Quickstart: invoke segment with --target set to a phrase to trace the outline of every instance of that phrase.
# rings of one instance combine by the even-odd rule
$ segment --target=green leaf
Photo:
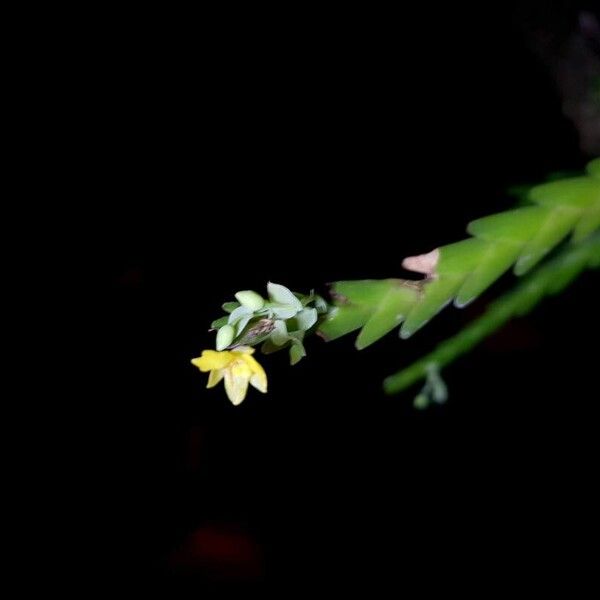
[[[270,300],[275,303],[294,307],[298,311],[302,310],[303,307],[301,301],[286,287],[282,285],[270,282],[269,281],[267,288]]]
[[[302,342],[303,341],[305,336],[305,332],[301,330],[297,330],[293,331],[288,331],[288,335],[289,335],[292,342],[294,342],[294,340]]]
[[[270,338],[275,345],[280,346],[286,344],[289,340],[289,336],[287,331],[287,327],[285,321],[281,320],[277,320],[274,325],[274,327],[270,335]]]
[[[231,325],[235,325],[239,320],[248,315],[252,315],[252,311],[244,306],[239,306],[229,315],[228,322]]]
[[[519,246],[509,243],[500,242],[496,243],[490,243],[489,246],[482,255],[479,263],[468,276],[458,291],[454,303],[456,307],[462,308],[471,302],[500,277],[505,272],[509,270],[513,264],[519,253]]]
[[[514,272],[517,276],[521,276],[530,269],[563,239],[567,236],[579,219],[580,213],[576,211],[552,211],[547,217],[544,223],[539,230],[525,246],[514,267]]]
[[[403,287],[398,285],[390,288],[386,296],[381,299],[377,308],[370,318],[365,324],[356,341],[356,346],[358,350],[363,349],[370,345],[388,333],[400,324],[403,319],[414,303],[416,298],[416,293],[414,289]]]
[[[237,336],[241,335],[244,330],[250,321],[253,317],[253,313],[251,313],[241,317],[240,319],[237,323],[236,330],[236,334]]]
[[[211,323],[211,329],[218,329],[227,324],[228,322],[228,316],[225,316],[215,320]]]
[[[227,302],[222,305],[222,308],[225,312],[230,313],[240,306],[240,302]]]
[[[420,301],[414,305],[408,314],[400,330],[400,337],[405,340],[424,325],[434,316],[445,307],[447,303],[451,301],[453,295],[461,284],[461,280],[451,277],[440,277],[427,283],[425,287],[426,291]]]
[[[487,247],[487,243],[479,239],[471,238],[447,245],[440,248],[440,256],[437,268],[437,274],[453,278],[464,278],[465,273],[475,268],[478,263],[479,256]]]
[[[293,339],[289,350],[290,358],[290,364],[293,365],[297,364],[302,358],[306,356],[306,352],[303,344],[301,341]]]
[[[264,342],[261,347],[261,352],[266,355],[279,351],[284,347],[275,345],[269,336]]]
[[[585,239],[596,230],[600,228],[600,197],[599,200],[595,205],[588,207],[582,215],[580,220],[575,227],[572,238],[573,242],[577,243]]]
[[[537,232],[547,217],[547,211],[541,211],[537,205],[503,212],[478,219],[469,223],[467,231],[481,240],[495,242],[508,242],[518,244],[524,244]]]
[[[273,303],[268,303],[267,307],[272,313],[276,317],[280,319],[288,319],[293,317],[297,314],[298,310],[294,307],[289,305],[285,305]]]
[[[378,302],[380,298],[386,295],[390,287],[389,280],[349,280],[337,282],[331,286],[331,293],[337,306],[343,305],[344,306],[349,303],[371,305]]]
[[[305,308],[296,315],[295,318],[299,328],[304,331],[308,330],[317,323],[318,316],[316,308]]]
[[[333,308],[319,326],[318,331],[326,341],[331,341],[362,327],[366,322],[370,316],[372,310],[369,306],[357,305],[346,305]]]
[[[565,179],[544,184],[531,188],[530,197],[538,204],[551,208],[557,207],[566,208],[572,210],[583,209],[598,201],[600,190],[600,182],[594,177],[582,177]]]
[[[397,393],[425,377],[429,376],[428,392],[434,393],[438,401],[442,401],[446,390],[431,376],[431,364],[441,368],[467,352],[514,316],[526,314],[547,294],[556,293],[587,267],[600,267],[600,232],[579,245],[566,245],[560,254],[534,271],[513,290],[504,295],[490,305],[484,314],[461,330],[458,334],[446,340],[430,353],[397,373],[387,378],[384,382],[385,391],[390,394]]]

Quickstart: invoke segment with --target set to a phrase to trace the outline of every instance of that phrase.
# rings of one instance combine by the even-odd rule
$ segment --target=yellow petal
[[[267,379],[265,374],[263,372],[262,376],[258,374],[254,374],[251,376],[250,383],[251,385],[263,393],[267,393]]]
[[[211,388],[217,385],[221,380],[224,376],[224,370],[220,369],[218,370],[211,370],[208,379],[207,388]]]
[[[251,356],[246,354],[241,357],[251,370],[252,374],[250,382],[255,388],[264,393],[267,391],[267,377],[265,372],[261,365]]]
[[[231,352],[225,351],[221,352],[210,350],[205,350],[200,357],[192,359],[191,363],[195,366],[199,368],[203,373],[214,369],[221,369],[226,367],[234,358]]]
[[[254,357],[247,355],[242,355],[242,359],[249,367],[253,373],[258,374],[266,378],[265,372],[263,368]]]
[[[233,405],[239,405],[245,398],[247,391],[249,378],[245,376],[235,376],[232,369],[225,370],[225,389],[228,397]]]

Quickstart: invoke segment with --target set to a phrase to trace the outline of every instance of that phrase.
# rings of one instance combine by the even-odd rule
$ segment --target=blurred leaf
[[[315,307],[319,314],[323,314],[327,313],[328,309],[328,305],[326,301],[320,296],[319,295],[315,295],[314,299],[314,303]]]
[[[596,178],[600,178],[600,158],[597,158],[588,163],[586,169],[589,175]],[[599,83],[600,82],[600,78],[598,78]]]
[[[599,183],[594,178],[583,176],[585,177],[570,178],[543,184],[536,186],[531,190],[530,195],[531,199],[541,206],[554,207],[585,208],[592,204],[597,202],[599,197]],[[593,171],[593,164],[590,165]]]
[[[447,401],[448,395],[447,387],[441,376],[439,369],[436,364],[431,364],[427,370],[426,386],[429,388],[432,399],[438,404],[442,404]]]
[[[312,291],[307,295],[302,295],[296,294],[296,295],[300,300],[303,306],[305,306],[305,307],[313,301],[315,297],[314,290],[310,290]]]
[[[422,410],[427,409],[430,403],[427,394],[423,393],[419,393],[414,399],[413,404],[414,409]]]
[[[222,305],[222,308],[225,312],[230,313],[240,306],[240,302],[227,302]]]
[[[225,316],[215,320],[211,323],[211,329],[218,329],[227,324],[228,322],[228,316]]]

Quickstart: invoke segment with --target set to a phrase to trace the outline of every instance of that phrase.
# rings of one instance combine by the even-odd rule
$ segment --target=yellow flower
[[[234,405],[240,404],[245,398],[249,383],[263,393],[267,393],[267,379],[265,371],[259,363],[251,356],[254,352],[253,348],[246,346],[240,346],[230,351],[221,351],[205,350],[200,357],[192,359],[191,363],[203,372],[210,371],[207,388],[215,387],[224,377],[227,396]]]

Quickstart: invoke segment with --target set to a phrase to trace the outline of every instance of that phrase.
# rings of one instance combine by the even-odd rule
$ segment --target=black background
[[[402,276],[401,259],[462,238],[469,220],[512,206],[506,190],[515,183],[536,183],[552,171],[584,168],[576,132],[563,115],[552,77],[536,59],[523,32],[523,14],[508,2],[484,8],[406,8],[394,14],[344,8],[338,15],[297,8],[297,14],[211,14],[119,18],[81,68],[81,86],[72,104],[81,112],[80,138],[87,150],[77,161],[82,183],[77,235],[95,251],[80,266],[92,278],[94,310],[81,319],[82,332],[100,359],[89,366],[82,392],[80,431],[97,458],[80,468],[99,504],[82,519],[84,538],[102,549],[94,559],[101,578],[116,569],[142,583],[159,579],[200,588],[209,583],[390,581],[399,590],[409,581],[470,581],[474,572],[492,582],[507,582],[520,575],[552,577],[553,565],[563,565],[592,514],[592,456],[598,449],[591,417],[596,395],[597,275],[586,273],[566,294],[546,301],[535,313],[508,326],[444,373],[450,390],[449,404],[421,413],[411,409],[412,392],[388,398],[381,391],[381,379],[417,357],[480,312],[490,294],[463,312],[449,308],[407,343],[393,335],[361,353],[354,351],[352,336],[328,345],[316,338],[307,342],[308,358],[292,369],[283,354],[263,359],[270,380],[267,396],[251,391],[242,406],[232,407],[221,388],[205,391],[205,378],[188,361],[214,343],[207,326],[237,289],[263,290],[269,279],[303,292],[335,280]],[[557,14],[574,25],[575,7],[564,3]],[[510,284],[510,275],[491,294]]]

